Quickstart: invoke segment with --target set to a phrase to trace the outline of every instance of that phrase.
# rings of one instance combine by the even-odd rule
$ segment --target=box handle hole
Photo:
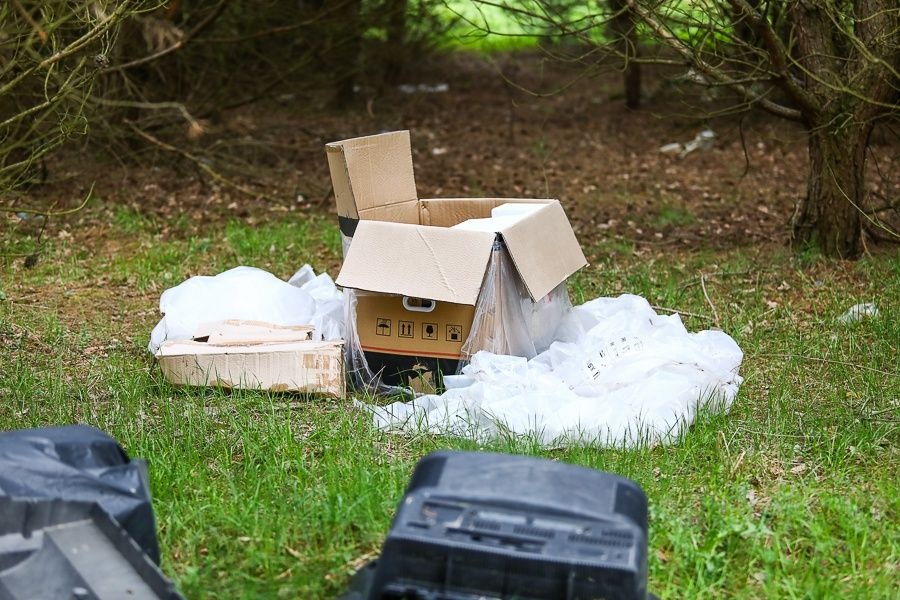
[[[436,303],[434,300],[418,298],[403,296],[402,301],[403,307],[407,310],[413,312],[419,312],[428,313],[433,311],[436,307]]]

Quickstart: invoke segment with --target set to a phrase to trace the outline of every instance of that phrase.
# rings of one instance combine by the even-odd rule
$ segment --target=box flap
[[[475,305],[496,236],[489,232],[451,230],[444,228],[373,221],[360,221],[336,282],[341,286],[375,292],[397,294],[448,302]]]
[[[553,201],[545,199],[493,198],[445,198],[441,199],[420,199],[421,213],[420,222],[424,225],[450,227],[468,219],[490,217],[492,209],[503,204],[542,204]]]
[[[569,222],[559,201],[552,201],[534,213],[503,230],[501,234],[515,266],[532,299],[536,301],[542,298],[570,275],[588,264]],[[463,233],[458,230],[453,231],[457,233]]]
[[[339,216],[354,219],[359,218],[360,212],[371,208],[415,200],[417,195],[415,185],[409,131],[400,131],[352,139],[326,144],[326,150]]]
[[[370,208],[359,211],[359,219],[363,220],[384,221],[397,223],[420,224],[420,216],[419,201],[414,200],[404,202]]]
[[[344,342],[339,340],[331,341],[318,341],[306,340],[282,342],[271,342],[227,345],[219,345],[191,340],[167,340],[160,347],[154,356],[158,359],[166,357],[211,355],[228,356],[247,354],[275,354],[297,352],[313,353],[320,352],[330,352],[335,348],[340,348]]]
[[[310,340],[315,328],[311,325],[302,325],[288,326],[253,320],[230,319],[203,323],[197,326],[193,335],[193,340],[215,346],[231,346],[261,344]]]

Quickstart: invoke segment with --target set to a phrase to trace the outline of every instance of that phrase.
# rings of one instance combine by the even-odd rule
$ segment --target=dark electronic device
[[[173,585],[124,529],[96,503],[56,499],[28,499],[0,497],[0,600],[184,600]]]
[[[482,600],[504,599],[531,600],[647,600],[647,498],[636,482],[608,473],[538,458],[485,453],[444,451],[430,454],[418,463],[377,560],[357,573],[345,600]]]
[[[0,497],[37,498],[57,499],[96,503],[120,524],[154,562],[159,563],[159,552],[146,463],[138,459],[131,459],[114,439],[96,428],[83,425],[64,426],[0,432]]]

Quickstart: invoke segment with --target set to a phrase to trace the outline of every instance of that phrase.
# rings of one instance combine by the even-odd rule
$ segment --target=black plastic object
[[[378,373],[377,377],[383,385],[406,388],[424,373],[431,373],[435,390],[439,392],[444,391],[443,374],[452,374],[457,372],[461,364],[461,360],[456,360],[425,357],[414,357],[369,351],[365,351],[366,362],[373,373]],[[365,387],[361,384],[360,389]]]
[[[357,574],[346,600],[448,600],[503,599],[531,600],[566,599],[643,600],[647,598],[647,499],[640,487],[632,480],[586,468],[529,457],[463,452],[437,452],[424,457],[416,468],[385,541],[380,558]]]
[[[116,441],[98,429],[82,425],[0,432],[0,496],[72,500],[96,503],[116,520],[155,563],[159,564],[159,551],[152,508],[146,462],[130,459]]]
[[[54,499],[19,499],[0,497],[0,600],[184,600],[172,584],[125,531],[96,503]]]

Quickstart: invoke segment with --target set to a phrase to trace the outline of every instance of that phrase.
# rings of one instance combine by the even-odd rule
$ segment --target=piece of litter
[[[508,434],[532,436],[544,446],[588,443],[614,446],[671,443],[693,422],[701,406],[723,411],[729,408],[743,379],[737,374],[744,354],[732,338],[721,331],[687,332],[678,315],[657,315],[645,299],[630,294],[614,298],[600,298],[574,308],[561,322],[551,347],[531,360],[479,351],[462,371],[462,377],[452,379],[444,395],[425,395],[407,403],[399,402],[383,407],[363,405],[372,412],[377,427],[394,432],[423,432],[456,435],[481,440]]]
[[[659,152],[666,154],[678,154],[683,150],[683,146],[677,142],[666,144],[659,148]]]
[[[406,94],[423,93],[444,93],[449,91],[449,85],[446,83],[441,83],[432,85],[423,83],[421,84],[402,84],[398,86],[398,90],[402,93]]]
[[[852,306],[836,320],[839,322],[844,324],[857,322],[867,318],[873,318],[878,316],[879,312],[875,304],[871,303],[861,303]]]
[[[700,132],[691,140],[684,144],[676,142],[663,145],[657,150],[661,153],[671,155],[676,155],[680,158],[683,158],[689,154],[697,150],[708,150],[712,149],[716,135],[711,129],[705,129]]]
[[[716,135],[711,129],[705,129],[697,134],[694,139],[685,144],[683,150],[679,153],[679,158],[683,158],[696,150],[704,150],[704,151],[712,149]]]

